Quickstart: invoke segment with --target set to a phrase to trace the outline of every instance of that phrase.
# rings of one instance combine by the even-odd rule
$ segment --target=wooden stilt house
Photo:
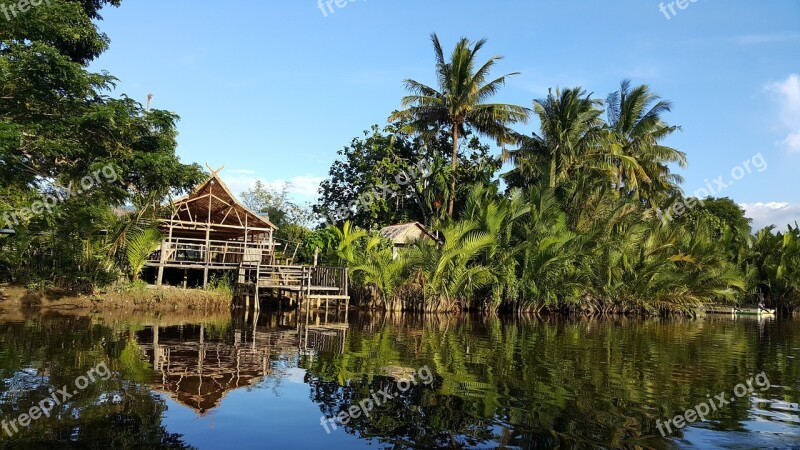
[[[160,220],[160,227],[165,236],[159,250],[152,255],[148,265],[158,267],[157,285],[162,285],[165,268],[173,268],[203,271],[203,285],[207,286],[210,270],[231,270],[246,266],[271,265],[276,264],[276,246],[274,237],[277,227],[268,220],[240,203],[217,174],[213,174],[210,178],[200,185],[189,195],[175,202],[171,216]]]
[[[297,246],[293,250],[285,243],[275,241],[275,232],[279,229],[265,217],[251,210],[239,202],[215,171],[209,179],[195,188],[191,194],[175,202],[170,215],[161,219],[159,226],[165,236],[158,251],[154,252],[148,260],[147,265],[157,269],[156,284],[162,285],[166,269],[182,269],[185,274],[202,271],[203,287],[207,286],[210,272],[235,272],[238,285],[253,288],[255,299],[259,299],[259,289],[272,291],[278,297],[288,294],[294,294],[297,300],[316,299],[318,308],[320,300],[341,302],[349,300],[348,289],[348,273],[346,268],[297,265],[295,261]],[[186,288],[186,274],[183,281]]]

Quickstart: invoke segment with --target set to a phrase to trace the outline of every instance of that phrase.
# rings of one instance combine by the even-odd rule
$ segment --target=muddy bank
[[[199,311],[208,312],[229,310],[232,302],[231,297],[222,293],[200,290],[185,290],[169,286],[123,291],[107,290],[88,295],[81,295],[54,289],[32,291],[22,286],[0,285],[0,307],[58,309],[65,310],[78,309],[92,311],[125,310],[136,311]]]

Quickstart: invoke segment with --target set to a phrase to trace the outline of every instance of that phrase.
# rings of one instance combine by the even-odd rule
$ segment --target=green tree
[[[631,196],[635,199],[643,198],[650,201],[660,202],[665,196],[679,191],[678,184],[683,181],[682,177],[671,172],[669,164],[677,164],[682,168],[688,167],[685,153],[662,144],[663,140],[681,128],[665,123],[661,115],[672,110],[672,104],[652,93],[646,84],[631,88],[629,80],[623,80],[619,90],[609,95],[606,101],[608,121],[608,125],[612,132],[613,143],[621,147],[621,153],[635,158],[645,177],[639,182],[637,173],[624,170],[622,162],[617,162],[618,168],[616,188],[622,193]]]
[[[443,217],[445,203],[450,196],[452,170],[441,155],[450,151],[450,136],[441,132],[436,139],[425,143],[419,137],[413,138],[401,132],[398,125],[390,125],[381,130],[376,124],[360,138],[354,138],[351,144],[338,152],[340,159],[334,162],[329,171],[329,177],[320,184],[320,198],[312,210],[331,224],[339,226],[348,220],[359,227],[370,230],[393,224],[412,221],[431,224]],[[500,167],[499,159],[489,154],[489,147],[481,144],[477,138],[467,136],[466,145],[470,150],[467,155],[459,155],[459,165],[455,176],[466,193],[472,183],[496,184],[494,175]]]
[[[527,121],[529,113],[527,108],[509,104],[485,103],[497,93],[508,78],[518,73],[512,73],[490,80],[491,70],[501,57],[495,56],[479,66],[476,56],[486,43],[485,38],[474,43],[463,37],[458,41],[450,57],[447,61],[438,37],[434,32],[431,36],[436,59],[436,74],[438,89],[411,79],[405,80],[405,87],[412,94],[403,98],[402,106],[406,108],[391,115],[389,120],[403,122],[405,130],[426,135],[437,134],[441,130],[448,130],[452,140],[451,166],[454,174],[458,165],[459,138],[465,134],[468,128],[495,139],[500,144],[514,143],[513,134],[508,125]],[[452,218],[455,206],[456,180],[453,176],[447,214]]]
[[[109,250],[113,243],[109,231],[116,223],[114,209],[123,205],[149,202],[151,207],[161,204],[167,196],[177,195],[195,185],[202,177],[200,166],[182,164],[176,154],[177,114],[159,110],[146,111],[141,104],[127,97],[115,98],[108,95],[117,80],[110,74],[88,72],[88,64],[108,48],[109,38],[96,27],[100,10],[107,5],[119,6],[119,0],[51,0],[9,21],[0,21],[0,207],[18,231],[18,242],[29,242],[29,246],[14,250],[23,253],[17,274],[87,286],[115,279]],[[37,201],[52,201],[45,212],[19,214],[35,206]]]

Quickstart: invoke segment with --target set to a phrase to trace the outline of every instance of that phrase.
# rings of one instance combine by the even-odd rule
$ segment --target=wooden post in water
[[[159,328],[157,324],[154,324],[152,328],[153,334],[153,340],[154,362],[154,369],[158,371],[160,368],[161,363],[160,358],[159,333]]]
[[[257,326],[259,318],[259,310],[257,309],[254,313],[253,324],[252,345],[252,350],[256,350],[256,338]]]
[[[254,302],[254,309],[257,311],[261,310],[260,309],[260,298],[259,294],[260,272],[260,262],[259,260],[259,264],[256,269],[256,275],[255,284],[254,291],[255,289]]]
[[[349,299],[350,301],[349,292],[349,269],[345,267],[344,278],[344,283],[345,305],[345,322],[347,323],[348,318],[349,306]]]

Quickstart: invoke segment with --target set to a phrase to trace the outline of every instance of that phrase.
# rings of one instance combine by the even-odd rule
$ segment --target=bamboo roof
[[[262,231],[277,230],[278,228],[266,218],[253,211],[238,201],[234,195],[215,171],[206,181],[199,185],[188,195],[174,202],[172,218],[163,221],[178,224],[185,228],[189,228],[201,224],[216,226],[218,233],[233,235],[241,234],[245,228],[256,231]]]

